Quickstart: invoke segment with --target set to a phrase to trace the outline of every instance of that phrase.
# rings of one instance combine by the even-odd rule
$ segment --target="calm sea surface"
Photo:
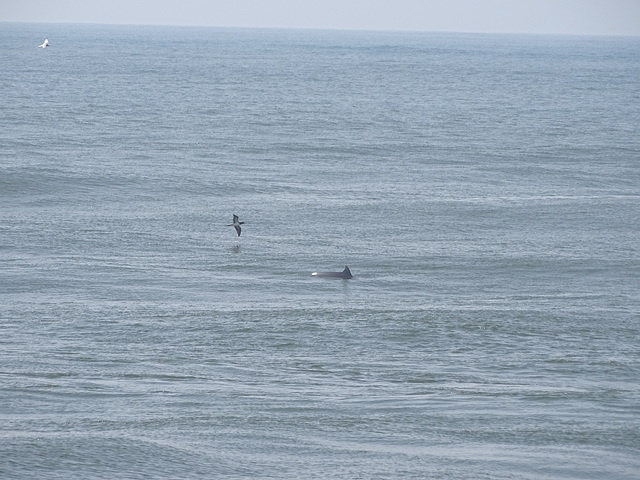
[[[0,24],[0,477],[10,479],[274,478],[633,479],[640,473],[640,38],[430,34],[4,24]],[[355,274],[352,280],[312,278],[314,270],[342,270],[347,264]],[[228,224],[235,213],[245,222],[240,238]],[[37,48],[47,36],[51,47]]]

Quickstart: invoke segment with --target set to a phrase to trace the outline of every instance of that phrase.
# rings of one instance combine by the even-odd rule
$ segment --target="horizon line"
[[[624,33],[582,33],[523,31],[468,30],[426,30],[406,28],[340,27],[280,26],[252,26],[230,25],[194,24],[141,23],[133,22],[121,22],[117,23],[90,21],[35,21],[13,20],[0,20],[0,24],[64,25],[84,25],[89,26],[94,25],[120,27],[158,27],[227,29],[246,30],[280,30],[313,31],[354,32],[397,33],[452,34],[503,35],[555,36],[605,37],[615,37],[638,38],[640,34]]]

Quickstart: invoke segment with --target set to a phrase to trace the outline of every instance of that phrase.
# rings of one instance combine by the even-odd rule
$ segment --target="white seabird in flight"
[[[48,39],[44,39],[46,40],[42,43],[44,44],[39,45],[39,47],[43,48],[43,49],[50,45]]]

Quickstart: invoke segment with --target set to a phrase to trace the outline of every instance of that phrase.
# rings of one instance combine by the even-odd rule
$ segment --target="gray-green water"
[[[238,30],[11,24],[0,24],[0,476],[7,478],[635,478],[640,470],[640,215],[640,39],[630,38]],[[311,277],[315,270],[340,270],[348,264],[355,277],[348,281]],[[240,238],[228,224],[234,212],[246,223]],[[50,48],[36,48],[48,36]]]

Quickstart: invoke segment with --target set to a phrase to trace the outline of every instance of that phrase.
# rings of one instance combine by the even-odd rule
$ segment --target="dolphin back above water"
[[[340,272],[314,272],[313,271],[312,276],[326,277],[330,277],[346,279],[351,279],[353,276],[348,266],[345,266],[344,270]]]

